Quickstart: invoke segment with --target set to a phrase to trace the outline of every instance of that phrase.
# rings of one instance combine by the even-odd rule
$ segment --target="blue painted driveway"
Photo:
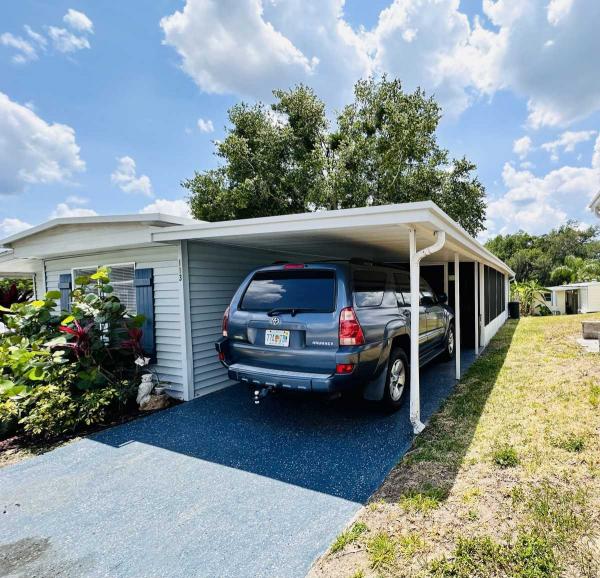
[[[410,445],[412,439],[407,404],[392,416],[364,403],[324,402],[315,399],[289,396],[271,396],[255,407],[246,388],[235,386],[197,400],[100,433],[0,471],[0,576],[89,578],[302,577],[385,478]],[[422,412],[427,419],[454,387],[453,363],[435,363],[422,371]],[[474,360],[469,351],[463,355],[463,369]]]

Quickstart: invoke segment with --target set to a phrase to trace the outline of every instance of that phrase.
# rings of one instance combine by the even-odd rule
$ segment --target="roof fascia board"
[[[138,214],[113,215],[80,217],[62,217],[50,220],[0,240],[0,246],[8,247],[20,240],[61,226],[76,225],[88,225],[121,223],[136,223],[149,226],[155,226],[160,229],[159,223],[178,227],[192,224],[192,220],[180,217],[171,216],[160,213],[142,213]]]
[[[258,218],[208,223],[200,225],[176,227],[152,233],[153,241],[182,240],[217,240],[223,237],[233,237],[249,235],[266,235],[285,232],[304,232],[325,229],[331,230],[357,227],[424,224],[432,230],[444,230],[449,238],[448,241],[455,240],[459,252],[472,259],[485,262],[514,276],[512,270],[474,239],[461,227],[431,201],[398,205],[390,205],[306,214],[285,215],[277,217]]]

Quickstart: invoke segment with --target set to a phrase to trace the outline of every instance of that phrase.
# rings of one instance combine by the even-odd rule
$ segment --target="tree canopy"
[[[442,111],[435,100],[418,89],[412,93],[403,92],[399,79],[359,80],[354,89],[355,100],[338,112],[333,123],[328,118],[325,105],[309,87],[300,85],[290,90],[274,90],[275,102],[269,106],[263,103],[234,105],[229,111],[230,126],[223,141],[214,143],[220,163],[217,168],[201,171],[181,184],[190,191],[189,202],[194,217],[205,220],[224,220],[415,201],[432,200],[474,236],[483,229],[485,217],[485,189],[474,174],[476,166],[466,158],[454,159],[437,143],[436,132]]]
[[[522,231],[513,234],[501,235],[487,241],[486,247],[509,265],[516,272],[516,281],[536,281],[544,285],[600,279],[600,226],[580,227],[576,221],[571,221],[543,235],[535,236]]]

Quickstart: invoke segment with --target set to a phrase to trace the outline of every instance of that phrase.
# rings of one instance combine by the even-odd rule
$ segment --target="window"
[[[359,269],[354,271],[353,275],[354,295],[355,303],[357,307],[376,307],[381,305],[385,290],[387,278],[387,273],[383,271],[376,271],[364,269]]]
[[[394,287],[397,297],[399,305],[410,306],[411,304],[410,279],[409,274],[400,272],[396,272],[394,275]]]
[[[136,313],[136,292],[134,284],[135,268],[135,264],[119,264],[115,265],[105,265],[109,270],[110,285],[113,287],[113,294],[117,296],[128,312],[132,313]],[[92,275],[97,272],[99,266],[72,269],[73,282],[79,277]],[[91,283],[88,290],[93,291],[93,286]]]
[[[420,282],[420,294],[421,300],[426,297],[432,303],[437,303],[437,298],[433,291],[429,285],[425,280],[421,279]]]
[[[335,281],[334,272],[330,270],[306,270],[262,271],[255,274],[247,288],[241,302],[240,309],[254,311],[269,311],[275,309],[301,309],[324,312],[329,312],[335,310]]]

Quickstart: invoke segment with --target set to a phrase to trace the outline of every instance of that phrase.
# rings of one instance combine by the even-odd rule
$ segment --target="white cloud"
[[[48,29],[48,33],[53,43],[54,48],[60,52],[65,53],[70,53],[90,48],[90,44],[88,40],[85,36],[79,36],[67,30],[68,29],[51,26]]]
[[[154,196],[150,178],[146,175],[137,176],[136,171],[136,164],[133,158],[126,156],[117,159],[118,163],[117,167],[111,176],[111,181],[118,186],[126,193],[140,193],[150,197]]]
[[[18,64],[22,64],[37,59],[38,55],[37,51],[33,44],[20,36],[16,36],[10,33],[6,32],[0,35],[0,43],[1,45],[13,48],[18,52],[12,57],[12,61]]]
[[[214,132],[215,128],[213,124],[212,120],[204,120],[203,118],[199,118],[198,121],[198,127],[200,130],[200,132]]]
[[[508,162],[504,166],[502,177],[507,191],[502,197],[492,200],[488,205],[488,216],[491,223],[489,234],[502,234],[520,229],[533,233],[542,233],[565,222],[567,215],[572,215],[576,207],[580,207],[582,211],[589,203],[597,191],[600,178],[600,136],[595,142],[595,150],[590,167],[574,167],[566,165],[538,177],[528,170],[518,170]]]
[[[62,182],[68,181],[75,173],[85,170],[85,163],[80,157],[80,149],[75,140],[75,131],[69,126],[57,123],[49,124],[27,107],[10,100],[8,96],[0,92],[0,194],[21,193],[28,184]]]
[[[73,207],[66,203],[59,203],[52,212],[49,216],[49,219],[61,218],[76,217],[80,217],[95,216],[99,213],[91,209],[88,209],[80,207]]]
[[[295,79],[298,73],[304,75],[311,72],[317,62],[306,56],[286,37],[269,22],[265,21],[260,0],[249,0],[230,2],[219,0],[188,0],[182,10],[162,19],[160,24],[165,34],[165,42],[175,48],[182,58],[182,67],[205,92],[214,93],[230,92],[247,95],[269,92],[272,87],[281,83],[287,85]],[[268,88],[261,90],[264,82]]]
[[[594,130],[586,130],[582,131],[564,131],[559,138],[553,141],[542,143],[541,148],[549,152],[553,161],[558,161],[560,151],[567,152],[573,152],[577,144],[588,141],[598,132]]]
[[[200,118],[199,118],[197,122],[197,125],[200,131],[204,133],[210,133],[214,132],[214,126],[212,120],[208,119],[207,120]]]
[[[90,48],[90,43],[85,34],[93,34],[93,22],[83,13],[70,8],[64,16],[63,20],[71,30],[55,26],[47,26],[47,33],[55,50],[62,53],[72,53],[83,49]],[[18,52],[13,57],[13,62],[21,64],[38,59],[39,55],[38,50],[45,50],[49,40],[43,35],[33,30],[28,24],[24,26],[28,39],[6,32],[0,35],[0,44],[13,48]]]
[[[72,195],[66,198],[65,202],[68,204],[80,205],[84,205],[89,203],[89,199],[87,198],[76,195]]]
[[[532,149],[532,139],[528,136],[524,136],[513,141],[513,152],[523,159],[527,156]]]
[[[168,215],[193,219],[188,203],[182,199],[175,200],[157,199],[154,202],[144,207],[139,213],[162,213]]]
[[[0,221],[0,240],[23,231],[33,226],[29,223],[16,218],[5,218]]]
[[[595,55],[600,53],[600,35],[596,32],[600,17],[600,2],[561,0],[481,0],[485,17],[470,20],[460,9],[460,0],[392,0],[371,30],[353,30],[343,15],[344,0],[289,0],[285,2],[262,0],[186,0],[184,7],[161,21],[166,43],[180,54],[182,67],[205,92],[235,94],[253,98],[270,98],[272,88],[286,88],[298,82],[308,83],[335,106],[346,100],[355,81],[372,73],[387,72],[400,78],[408,90],[420,86],[440,100],[446,113],[458,114],[479,97],[492,95],[499,90],[510,90],[525,99],[531,127],[565,125],[600,109],[600,82]]]
[[[573,0],[550,0],[550,1],[547,7],[547,20],[551,25],[556,26],[560,23],[560,21],[568,15],[571,9],[573,4]]]
[[[71,28],[80,32],[93,33],[93,24],[87,15],[82,12],[72,9],[68,9],[67,13],[63,17],[63,21]]]

